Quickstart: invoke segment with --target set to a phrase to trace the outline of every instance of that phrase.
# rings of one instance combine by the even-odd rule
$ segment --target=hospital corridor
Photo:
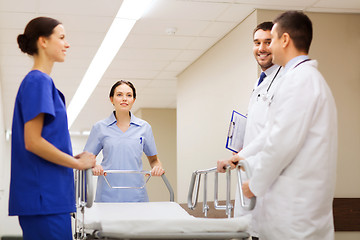
[[[360,0],[251,0],[46,0],[0,0],[0,240],[61,239],[233,239],[252,240],[298,239],[360,240],[360,121]]]

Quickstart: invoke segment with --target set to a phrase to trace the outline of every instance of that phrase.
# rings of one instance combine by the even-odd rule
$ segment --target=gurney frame
[[[93,234],[86,233],[84,225],[84,215],[86,207],[91,208],[94,199],[92,174],[91,169],[83,171],[76,171],[75,178],[76,190],[76,199],[77,207],[81,213],[83,226],[79,226],[76,214],[75,229],[75,239],[248,239],[249,234],[245,232],[212,232],[190,233],[158,233],[154,235],[148,234],[138,234],[134,235],[123,233],[119,234],[109,233],[105,233],[101,231],[94,230]],[[231,177],[231,172],[229,166],[226,171],[227,185],[227,195],[226,205],[220,206],[218,203],[218,174],[215,168],[194,171],[192,175],[188,196],[188,207],[193,210],[196,206],[198,197],[201,175],[204,175],[204,198],[203,211],[206,217],[209,207],[207,204],[207,182],[207,173],[215,173],[215,209],[220,210],[225,210],[228,217],[230,219],[233,207],[230,201]],[[237,166],[239,190],[241,197],[241,203],[244,208],[251,210],[255,205],[256,198],[251,199],[250,205],[245,205],[241,187],[242,183],[240,171],[240,168],[244,168],[249,177],[250,175],[250,170],[246,161],[241,161]],[[162,178],[170,194],[170,201],[174,201],[174,193],[172,188],[165,175],[163,175]],[[149,172],[142,172],[139,174],[149,174]]]

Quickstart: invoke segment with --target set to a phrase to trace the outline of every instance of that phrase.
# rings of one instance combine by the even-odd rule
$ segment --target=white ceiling
[[[154,0],[154,3],[147,13],[138,21],[77,119],[76,119],[70,131],[88,131],[95,122],[108,116],[113,108],[108,99],[108,93],[113,83],[121,79],[129,80],[135,84],[138,96],[132,111],[142,108],[176,108],[176,76],[236,26],[245,18],[256,9],[299,10],[321,12],[360,13],[360,0],[217,0]],[[28,21],[37,16],[48,16],[58,19],[63,22],[67,33],[67,39],[71,45],[65,63],[55,64],[52,75],[57,88],[63,92],[68,105],[122,2],[119,0],[0,0],[0,73],[1,95],[3,103],[5,128],[11,130],[11,125],[14,102],[18,87],[23,78],[32,66],[32,60],[20,52],[16,42],[17,35],[21,33]],[[177,29],[175,35],[168,35],[165,30],[171,26]]]

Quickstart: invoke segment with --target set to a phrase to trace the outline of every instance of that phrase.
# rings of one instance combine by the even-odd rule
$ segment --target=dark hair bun
[[[29,43],[28,38],[23,34],[19,34],[17,38],[17,40],[19,47],[20,48],[22,52],[27,53],[28,53],[28,49]]]
[[[45,37],[49,37],[53,32],[53,29],[58,25],[62,23],[57,20],[52,18],[46,17],[39,17],[32,19],[26,26],[23,34],[18,35],[17,40],[19,47],[21,51],[30,55],[33,55],[38,53],[37,41],[41,36]]]
[[[20,34],[19,36],[18,34],[17,40],[19,47],[21,50],[21,51],[30,55],[33,55],[38,52],[37,51],[36,43],[25,35],[26,34]]]

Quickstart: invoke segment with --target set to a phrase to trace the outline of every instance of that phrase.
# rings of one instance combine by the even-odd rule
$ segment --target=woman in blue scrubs
[[[28,23],[23,34],[19,35],[17,41],[21,51],[33,57],[34,63],[32,69],[25,77],[20,86],[16,97],[12,127],[11,172],[9,203],[9,216],[19,216],[19,222],[23,232],[23,240],[53,239],[58,240],[72,240],[72,233],[70,213],[76,211],[75,205],[73,169],[87,169],[92,167],[96,164],[95,155],[85,152],[73,157],[68,127],[65,100],[63,95],[55,86],[50,74],[54,63],[64,61],[69,44],[65,39],[65,31],[63,25],[55,19],[44,17],[40,17],[32,20]]]
[[[115,109],[108,118],[98,122],[94,125],[91,131],[85,147],[85,151],[89,151],[97,156],[102,149],[103,157],[101,165],[97,165],[93,170],[95,176],[103,175],[104,170],[136,170],[140,171],[143,169],[141,156],[143,151],[147,157],[152,168],[151,172],[152,176],[161,176],[164,172],[160,161],[158,158],[154,138],[150,124],[143,120],[136,117],[130,112],[136,98],[136,90],[132,83],[128,81],[121,80],[115,83],[110,90],[109,98]],[[108,186],[103,177],[99,177],[98,180],[95,202],[145,202],[149,201],[147,193],[145,188],[137,189],[113,189]],[[130,187],[140,187],[144,185],[144,179],[143,175],[137,174],[108,174],[107,178],[111,185]]]

